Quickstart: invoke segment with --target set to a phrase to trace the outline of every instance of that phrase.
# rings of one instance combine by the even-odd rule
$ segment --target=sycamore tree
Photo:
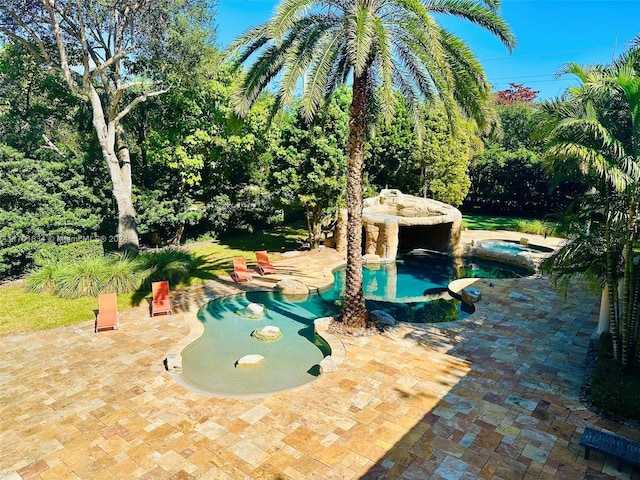
[[[300,106],[304,115],[311,120],[324,100],[340,85],[349,84],[353,92],[349,112],[349,132],[347,144],[347,174],[346,193],[347,215],[347,257],[345,299],[341,320],[348,329],[366,327],[369,318],[364,299],[362,284],[362,226],[363,176],[366,130],[375,112],[390,121],[394,114],[395,88],[407,99],[413,121],[420,122],[420,103],[426,99],[440,98],[451,117],[456,107],[480,123],[484,123],[490,89],[480,64],[464,42],[438,24],[434,16],[453,16],[477,25],[494,35],[509,49],[516,43],[508,27],[497,11],[499,0],[437,0],[433,1],[377,0],[284,0],[278,6],[272,19],[250,30],[236,40],[228,49],[229,56],[239,55],[239,62],[252,62],[237,93],[235,104],[238,113],[242,115],[277,76],[279,81],[278,100],[281,105],[289,104],[302,83]]]
[[[205,36],[188,34],[209,21],[206,0],[124,0],[80,2],[73,0],[4,0],[0,15],[0,34],[15,42],[21,42],[40,63],[58,71],[73,94],[88,103],[91,109],[93,126],[108,170],[118,214],[118,247],[123,248],[137,248],[139,244],[134,206],[132,197],[131,162],[128,140],[122,121],[135,107],[150,98],[168,92],[167,73],[177,71],[176,66],[197,58],[194,40],[203,40]]]

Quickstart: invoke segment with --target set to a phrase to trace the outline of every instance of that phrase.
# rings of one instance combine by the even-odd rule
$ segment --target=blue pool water
[[[511,265],[501,262],[477,258],[466,258],[455,260],[448,256],[418,255],[407,255],[396,263],[373,266],[365,265],[363,269],[363,290],[367,299],[380,301],[415,302],[425,302],[425,294],[446,290],[452,280],[465,277],[476,278],[510,278],[530,276],[534,272],[518,265]],[[336,299],[340,298],[344,290],[345,276],[345,269],[340,269],[334,273],[335,281],[330,292],[322,295],[330,295]]]
[[[319,337],[314,334],[313,319],[333,313],[316,295],[310,296],[306,302],[300,303],[289,302],[279,294],[271,292],[251,292],[244,295],[236,295],[213,301],[199,312],[198,317],[204,325],[204,334],[182,352],[183,378],[190,385],[200,390],[222,396],[246,396],[278,392],[311,382],[319,375],[318,365],[325,355],[330,354],[328,345]],[[276,326],[282,331],[282,339],[272,343],[261,343],[250,335],[254,330],[269,325]],[[266,305],[266,315],[258,320],[249,319],[237,314],[251,302]],[[248,354],[258,354],[266,357],[263,365],[246,368],[235,368],[235,361]]]
[[[526,245],[520,244],[519,242],[507,240],[483,240],[479,243],[482,247],[513,254],[523,253],[547,253],[554,252],[552,248],[530,244]]]
[[[211,302],[197,314],[204,327],[204,334],[182,352],[182,377],[191,387],[220,396],[244,396],[268,394],[292,388],[313,381],[319,374],[319,362],[331,352],[329,346],[318,336],[314,334],[313,319],[339,314],[346,271],[342,269],[335,272],[334,286],[323,292],[311,295],[304,301],[294,302],[275,292],[254,292],[226,297]],[[384,309],[400,321],[423,322],[456,320],[472,313],[472,308],[444,294],[450,281],[463,276],[468,277],[502,278],[528,275],[532,273],[522,268],[479,259],[468,259],[457,265],[450,257],[415,257],[411,256],[394,264],[363,268],[363,286],[369,310]],[[283,335],[279,342],[261,343],[250,335],[254,330],[267,325],[278,326]],[[247,368],[235,368],[235,361],[248,354],[259,354],[265,357],[263,365]],[[267,306],[264,317],[254,320],[238,314],[250,303],[258,303]]]

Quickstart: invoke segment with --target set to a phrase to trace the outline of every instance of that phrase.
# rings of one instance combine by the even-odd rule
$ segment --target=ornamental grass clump
[[[540,235],[553,235],[556,229],[556,226],[550,223],[539,220],[528,220],[520,219],[514,221],[516,230],[519,232]]]
[[[148,270],[143,266],[138,257],[126,254],[114,253],[108,256],[108,275],[104,282],[103,288],[103,292],[129,293],[138,290],[148,274]]]
[[[71,259],[45,259],[40,267],[30,273],[27,278],[27,289],[31,292],[52,294],[62,298],[97,297],[100,293],[113,292],[120,294],[148,290],[154,281],[167,280],[174,285],[187,281],[198,267],[199,260],[188,252],[175,249],[168,249],[141,253],[137,255],[118,253],[103,255],[91,254]]]
[[[72,262],[58,264],[58,269],[54,280],[55,285],[53,294],[63,298],[77,298],[89,296],[96,296],[101,293],[108,276],[108,270],[107,259],[103,257],[93,256],[87,256]]]
[[[119,254],[112,254],[107,256],[89,255],[70,261],[53,261],[44,265],[30,274],[27,279],[27,289],[32,292],[39,293],[49,293],[62,298],[78,298],[90,296],[94,297],[104,292],[127,293],[132,292],[139,288],[144,276],[135,259]]]
[[[160,250],[144,252],[137,257],[137,264],[139,269],[144,272],[145,278],[143,285],[149,288],[152,282],[166,280],[175,285],[186,281],[199,266],[198,259],[189,252],[175,248],[169,248]]]

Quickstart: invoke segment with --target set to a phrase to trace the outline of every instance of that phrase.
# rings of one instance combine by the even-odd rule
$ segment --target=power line
[[[515,76],[503,77],[494,78],[494,80],[510,80],[514,78],[534,78],[555,76],[555,72],[554,74],[550,74],[530,75],[519,75]]]
[[[589,52],[592,51],[609,50],[615,47],[613,46],[608,46],[606,47],[596,47],[590,48],[569,50],[550,52],[543,52],[530,54],[518,55],[513,55],[505,57],[499,57],[487,59],[480,59],[481,62],[516,59],[536,57],[549,56],[571,53]]]
[[[563,81],[559,79],[554,79],[556,80],[538,80],[523,82],[529,85],[529,84],[550,83],[556,83],[561,84],[565,83]],[[507,85],[511,83],[520,83],[516,81],[510,81],[492,82],[489,78],[489,83],[494,87],[499,84],[503,84]]]

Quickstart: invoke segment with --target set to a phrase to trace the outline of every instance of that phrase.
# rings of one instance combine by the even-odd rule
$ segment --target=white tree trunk
[[[133,205],[132,192],[131,167],[128,148],[121,143],[116,153],[117,136],[122,134],[119,125],[113,120],[106,124],[102,106],[98,93],[94,88],[90,88],[90,98],[93,114],[92,120],[104,158],[108,167],[113,187],[113,196],[116,201],[118,213],[118,249],[136,249],[140,246],[137,232],[136,213]]]
[[[598,336],[605,332],[609,332],[610,328],[610,305],[608,287],[606,283],[602,291],[598,328],[597,330]]]

